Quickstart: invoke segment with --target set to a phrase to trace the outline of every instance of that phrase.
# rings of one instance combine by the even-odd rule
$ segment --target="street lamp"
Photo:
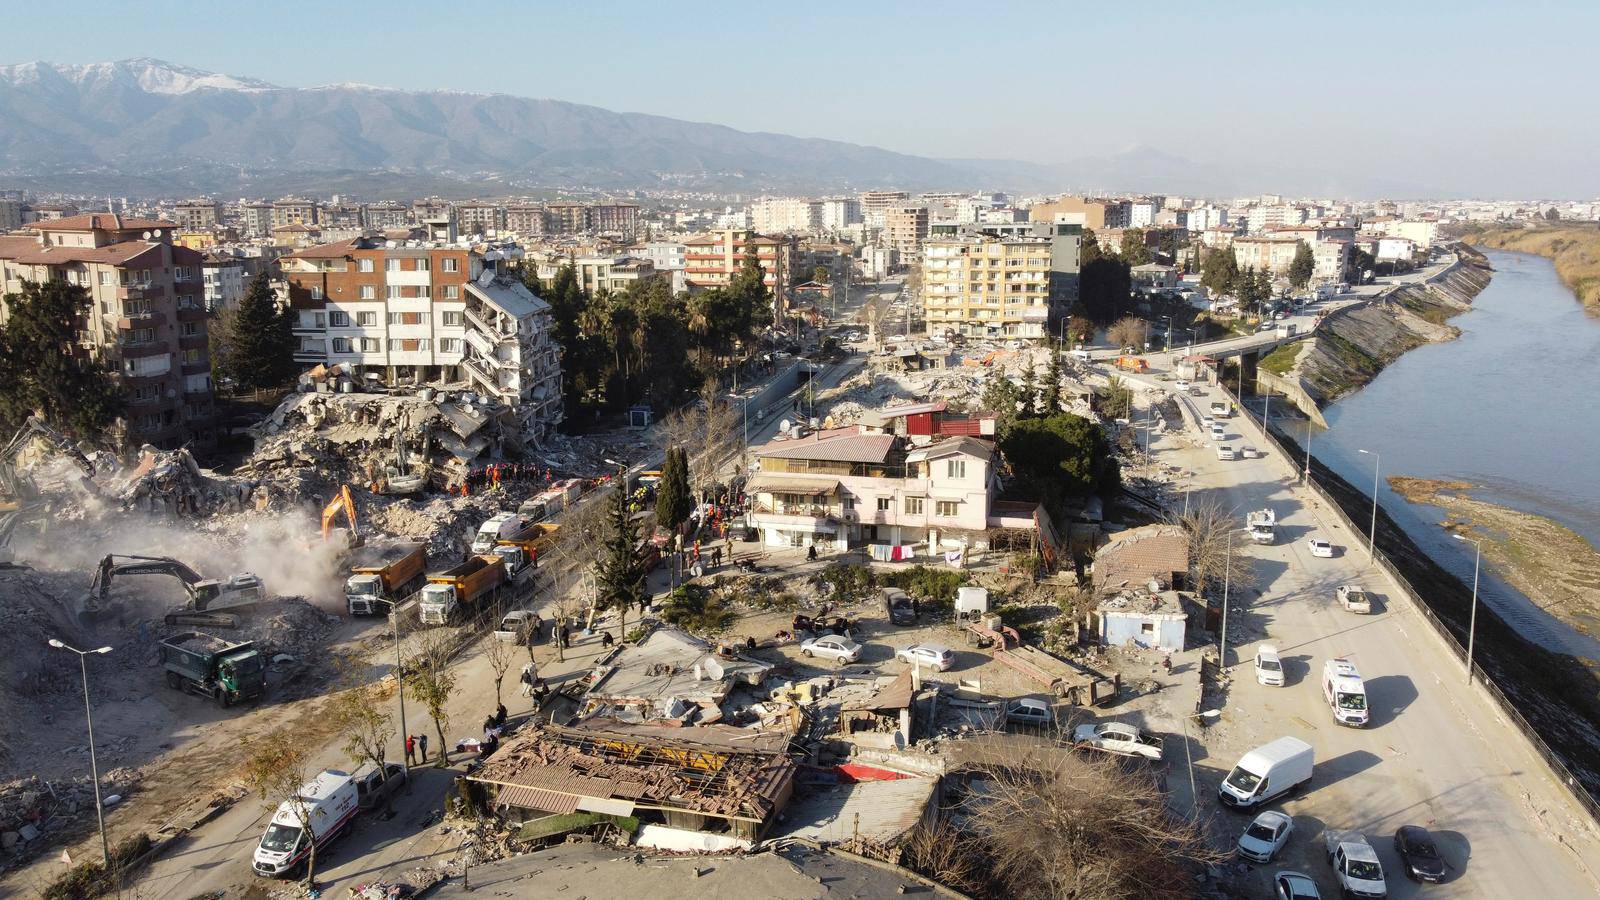
[[[1468,682],[1470,686],[1473,676],[1473,652],[1475,633],[1475,620],[1478,601],[1479,576],[1481,560],[1481,540],[1469,538],[1459,534],[1451,534],[1456,540],[1473,544],[1475,548],[1475,558],[1473,587],[1471,611],[1469,618],[1469,636],[1466,654],[1466,667]]]
[[[410,735],[406,725],[406,719],[404,701],[403,663],[398,632],[398,601],[381,597],[372,598],[388,605],[395,653],[395,670],[401,729],[403,740],[409,740]],[[403,757],[404,770],[409,780],[409,757]]]
[[[1233,533],[1230,523],[1227,536],[1227,549],[1225,555],[1225,572],[1219,648],[1219,670],[1226,670],[1226,631],[1231,571],[1231,549]]]
[[[73,652],[79,656],[84,693],[86,715],[97,818],[102,845],[104,867],[109,870],[111,865],[107,835],[104,822],[103,807],[94,740],[86,663],[86,656],[90,654],[107,654],[113,649],[109,646],[104,646],[94,650],[85,651],[72,647],[57,639],[52,638],[48,640],[49,646]]]
[[[1306,426],[1306,445],[1304,479],[1309,485],[1311,478],[1311,447],[1313,434],[1311,417],[1307,415]]]
[[[1197,790],[1192,761],[1192,751],[1189,745],[1189,735],[1186,723],[1192,719],[1204,719],[1208,721],[1214,720],[1221,715],[1220,710],[1212,709],[1181,717],[1185,745],[1186,761],[1191,789],[1191,819],[1196,816],[1198,805]]]
[[[1170,353],[1172,348],[1172,320],[1173,316],[1169,316],[1163,317],[1166,324],[1166,329],[1165,352]]]
[[[1375,554],[1375,530],[1378,499],[1379,472],[1381,464],[1381,453],[1377,451],[1369,451],[1365,449],[1358,449],[1359,454],[1374,455],[1374,480],[1371,523],[1369,533],[1369,566]]]

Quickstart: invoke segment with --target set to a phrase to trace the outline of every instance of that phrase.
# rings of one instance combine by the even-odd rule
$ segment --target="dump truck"
[[[159,644],[159,656],[169,686],[213,699],[220,706],[226,708],[240,701],[258,698],[264,694],[266,685],[265,660],[253,642],[231,642],[200,632],[184,632],[162,640]]]
[[[439,573],[429,574],[421,593],[419,608],[421,624],[442,625],[456,618],[475,612],[496,596],[508,579],[504,562],[497,556],[475,556],[457,566]]]
[[[1149,371],[1149,366],[1146,360],[1138,356],[1124,355],[1117,358],[1115,366],[1126,371],[1138,373],[1145,373]]]
[[[426,545],[419,542],[398,543],[360,548],[351,564],[351,574],[345,585],[348,612],[352,615],[370,615],[386,611],[388,607],[403,600],[419,588],[424,578],[426,565]]]
[[[1273,544],[1275,537],[1275,511],[1269,508],[1250,512],[1247,517],[1247,525],[1250,537],[1253,542],[1260,544]]]
[[[489,554],[503,559],[509,580],[521,585],[532,580],[541,553],[559,527],[556,523],[533,523],[521,531],[496,541]]]

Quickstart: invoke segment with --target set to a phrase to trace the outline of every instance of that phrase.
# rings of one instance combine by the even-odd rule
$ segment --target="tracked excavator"
[[[47,505],[32,477],[16,468],[16,459],[32,439],[39,438],[56,451],[70,458],[91,478],[95,473],[94,465],[70,441],[47,425],[41,417],[32,414],[0,450],[0,567],[12,567],[9,545],[13,533],[20,524],[37,516]]]
[[[235,613],[254,609],[266,598],[261,579],[252,573],[239,573],[225,580],[207,579],[181,561],[172,558],[112,554],[104,557],[97,568],[84,609],[85,615],[94,616],[109,610],[108,596],[112,580],[118,576],[155,574],[172,576],[182,583],[188,596],[187,603],[168,611],[165,617],[166,624],[220,627],[238,627],[239,619]]]

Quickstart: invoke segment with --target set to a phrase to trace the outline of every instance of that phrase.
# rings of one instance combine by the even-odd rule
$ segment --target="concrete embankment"
[[[1399,286],[1367,304],[1345,308],[1330,315],[1311,340],[1298,350],[1294,363],[1284,375],[1269,378],[1269,386],[1292,396],[1300,393],[1320,408],[1370,382],[1384,367],[1404,353],[1426,343],[1451,340],[1460,332],[1446,320],[1471,308],[1471,300],[1488,285],[1492,271],[1485,257],[1466,246],[1457,246],[1457,262],[1426,283]]]

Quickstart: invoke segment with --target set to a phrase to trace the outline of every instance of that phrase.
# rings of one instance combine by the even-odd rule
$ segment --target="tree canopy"
[[[1204,253],[1201,265],[1201,283],[1212,295],[1220,295],[1232,290],[1239,272],[1234,253],[1231,249],[1219,249]]]
[[[37,411],[55,429],[79,439],[98,439],[124,411],[124,395],[108,367],[87,356],[78,345],[78,320],[88,311],[92,301],[86,288],[63,281],[53,280],[42,282],[23,281],[21,292],[5,295],[9,316],[0,334],[0,376],[9,388],[0,394],[0,416],[15,426]]]
[[[1052,415],[1015,421],[1001,439],[1000,447],[1017,478],[1019,488],[1029,496],[1035,496],[1054,511],[1067,499],[1098,495],[1107,498],[1121,486],[1119,467],[1099,426],[1077,414],[1059,412]]]
[[[1146,235],[1144,229],[1128,228],[1122,232],[1119,256],[1130,267],[1149,263],[1152,259],[1152,254],[1146,242]]]
[[[213,361],[213,373],[232,379],[241,390],[254,390],[277,388],[289,383],[299,374],[299,366],[293,358],[299,342],[293,333],[296,313],[288,306],[279,304],[264,273],[255,278],[236,309],[219,319],[217,324],[226,331],[217,343],[223,353]]]
[[[681,447],[672,447],[667,451],[656,495],[656,515],[658,524],[670,530],[676,530],[690,515],[693,505],[689,482],[687,456],[686,451]]]
[[[647,596],[645,586],[646,574],[638,553],[638,532],[630,514],[624,480],[620,472],[607,500],[602,553],[595,572],[596,594],[596,611],[617,611],[624,634],[627,610],[633,606],[643,607]]]
[[[1287,273],[1290,284],[1297,289],[1304,288],[1309,282],[1314,271],[1315,262],[1311,248],[1305,240],[1297,241],[1295,255]]]
[[[1097,325],[1108,325],[1126,312],[1129,306],[1132,285],[1130,267],[1126,261],[1108,256],[1102,256],[1081,267],[1079,281],[1079,312]]]

